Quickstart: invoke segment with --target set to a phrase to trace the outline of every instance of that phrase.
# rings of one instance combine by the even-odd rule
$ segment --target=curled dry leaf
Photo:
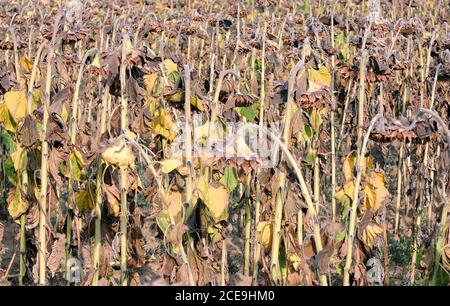
[[[53,277],[58,270],[59,268],[64,267],[65,263],[66,256],[65,249],[66,243],[66,239],[65,235],[61,234],[57,234],[57,236],[52,245],[51,250],[47,259],[47,266],[52,276]]]
[[[105,162],[111,165],[117,166],[125,169],[134,165],[135,156],[132,150],[124,138],[119,137],[112,141],[106,150],[102,153],[102,157]]]
[[[272,232],[273,227],[272,222],[268,221],[262,221],[260,222],[259,222],[256,228],[256,234],[257,232],[256,238],[259,243],[267,250],[269,250],[271,246],[272,242]]]
[[[361,234],[361,239],[366,246],[370,248],[372,248],[374,244],[376,237],[382,233],[383,231],[382,227],[375,223],[369,223],[365,228]]]

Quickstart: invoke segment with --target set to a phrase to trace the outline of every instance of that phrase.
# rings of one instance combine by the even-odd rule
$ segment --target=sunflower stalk
[[[47,57],[46,79],[45,88],[45,95],[43,109],[43,117],[41,135],[41,143],[42,147],[41,156],[41,167],[40,174],[41,186],[40,190],[39,225],[39,246],[38,250],[39,274],[39,285],[46,285],[46,261],[47,243],[46,238],[47,216],[46,209],[47,211],[47,196],[48,174],[48,143],[46,138],[49,113],[50,97],[52,66],[51,68],[54,55],[54,50],[50,47]]]
[[[286,173],[282,172],[279,179],[278,186],[280,186],[276,196],[277,198],[275,210],[275,214],[273,224],[273,231],[271,255],[271,265],[272,279],[277,283],[281,282],[279,255],[281,236],[281,227],[283,204],[282,199],[283,189],[286,183]],[[282,146],[279,146],[283,149],[283,146],[288,152],[291,120],[292,119],[293,97],[294,81],[298,73],[304,66],[303,62],[299,61],[293,69],[291,70],[288,81],[288,93],[285,117],[284,118],[284,125]],[[296,173],[299,179],[303,197],[308,204],[308,209],[313,223],[314,239],[317,252],[322,251],[322,244],[320,234],[320,229],[316,211],[300,170],[297,167],[298,171]],[[327,285],[326,275],[320,274],[320,281],[322,285]],[[296,169],[297,165],[295,160],[289,153],[289,155],[283,150],[286,155],[290,156],[294,161],[290,161]]]
[[[355,232],[356,221],[356,217],[358,205],[359,187],[361,182],[363,163],[364,158],[366,151],[369,138],[371,132],[375,125],[377,121],[383,118],[381,114],[377,114],[372,120],[367,130],[361,146],[358,151],[356,167],[357,175],[354,184],[354,190],[352,203],[351,207],[349,224],[347,238],[347,252],[344,270],[344,278],[343,282],[344,286],[350,286],[350,270],[352,262],[353,252],[353,247]]]
[[[127,229],[128,217],[127,196],[128,185],[127,174],[127,169],[122,166],[119,170],[120,200],[120,267],[121,271],[120,282],[122,286],[128,286],[128,277],[127,260],[128,256],[127,239]],[[126,71],[127,67],[126,60],[128,53],[127,44],[129,43],[129,39],[128,35],[124,35],[122,42],[120,73],[120,97],[121,101],[120,108],[120,125],[122,134],[126,133],[128,125],[127,119],[128,113],[128,101],[126,95]]]
[[[245,192],[245,235],[244,242],[245,240],[244,249],[244,275],[250,275],[250,246],[251,224],[251,199],[250,195],[251,191],[251,172],[247,174]]]

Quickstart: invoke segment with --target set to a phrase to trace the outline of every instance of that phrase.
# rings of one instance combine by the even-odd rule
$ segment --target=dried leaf
[[[47,266],[52,276],[53,277],[60,267],[64,266],[65,264],[66,253],[65,251],[66,239],[65,235],[61,234],[57,234],[58,238],[53,242],[50,254],[47,259]]]
[[[379,172],[371,171],[370,175],[366,175],[366,179],[367,183],[364,190],[366,197],[365,204],[366,208],[373,211],[377,211],[380,208],[383,201],[388,195],[389,193],[385,186],[385,178],[383,172]]]
[[[113,141],[109,147],[102,153],[103,160],[109,164],[117,166],[120,168],[127,168],[133,165],[135,160],[135,156],[132,150],[123,138],[118,138]]]
[[[178,159],[168,159],[158,163],[162,164],[161,165],[161,170],[162,172],[167,174],[174,170],[178,167],[183,164],[183,161]]]
[[[31,73],[33,64],[28,58],[27,56],[22,56],[20,59],[20,66],[24,69],[26,73]]]
[[[22,214],[26,212],[28,208],[28,204],[22,197],[20,193],[21,192],[16,189],[18,188],[15,188],[11,189],[8,195],[7,200],[8,211],[10,215],[13,219],[15,219],[19,218]]]
[[[375,240],[375,238],[383,232],[383,231],[382,227],[375,223],[371,223],[366,226],[366,227],[361,234],[361,239],[366,246],[370,248],[372,248],[374,244]]]
[[[227,212],[228,204],[229,194],[227,190],[223,185],[215,183],[208,183],[207,177],[203,176],[199,179],[197,187],[200,192],[199,197],[205,204],[208,209],[211,216],[216,222],[223,220]]]
[[[273,226],[271,222],[269,221],[263,221],[259,222],[256,229],[257,235],[257,240],[266,250],[270,249],[272,242],[272,238]]]
[[[120,192],[118,188],[114,185],[110,186],[105,184],[103,187],[106,194],[107,200],[108,213],[112,216],[115,217],[119,217],[120,211]]]
[[[146,89],[148,93],[152,93],[155,87],[156,83],[158,79],[158,73],[155,72],[144,76],[144,82]]]

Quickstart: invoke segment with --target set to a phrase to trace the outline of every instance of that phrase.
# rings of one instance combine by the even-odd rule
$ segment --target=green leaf
[[[4,165],[6,176],[12,185],[17,186],[17,177],[13,162],[11,158],[9,158],[5,160]]]
[[[344,240],[346,235],[346,229],[344,228],[336,234],[336,243],[340,243],[339,242]]]
[[[274,281],[278,283],[285,279],[287,275],[287,261],[286,252],[284,246],[282,246],[279,251],[278,264],[279,269],[274,269],[272,273],[273,273],[273,275]]]
[[[308,152],[307,156],[306,156],[305,160],[308,166],[312,166],[314,163],[315,158],[316,154],[316,150],[310,149]]]
[[[304,14],[308,14],[310,11],[310,6],[308,2],[304,2],[303,4],[299,6],[299,10]]]
[[[74,152],[70,154],[69,162],[66,166],[62,165],[60,166],[62,167],[61,172],[69,179],[71,175],[70,170],[70,166],[72,166],[73,172],[73,179],[77,181],[81,182],[85,180],[87,175],[86,170],[82,167],[84,167],[84,162],[82,157],[80,153],[76,150]]]
[[[170,218],[169,214],[168,209],[165,209],[161,211],[156,219],[158,227],[160,228],[163,233],[166,233],[166,231],[170,223]]]
[[[335,40],[336,46],[338,50],[338,56],[339,60],[344,62],[348,62],[350,57],[349,46],[347,42],[347,38],[345,34],[344,33],[340,33],[336,38]]]
[[[344,265],[341,263],[339,263],[336,268],[336,270],[339,275],[343,275],[344,273]]]
[[[180,73],[177,71],[173,71],[171,72],[170,72],[167,78],[168,78],[168,81],[174,84],[177,84],[179,81],[181,77]]]
[[[431,284],[429,285],[438,286],[443,286],[447,285],[450,281],[450,274],[443,269],[441,265],[437,265],[434,269],[437,269],[435,277],[434,277],[430,280]]]
[[[237,173],[236,168],[228,166],[224,170],[224,174],[220,180],[220,183],[231,192],[232,191],[237,187],[238,183],[238,177]]]
[[[235,109],[241,116],[245,117],[247,122],[253,122],[257,116],[257,106],[255,103],[254,105],[242,107],[236,107]]]
[[[261,69],[261,61],[260,61],[257,59],[255,59],[253,64],[252,66],[251,59],[252,58],[249,58],[248,65],[254,69],[255,70],[260,71]]]
[[[2,136],[1,134],[2,141],[5,146],[7,153],[9,154],[13,153],[16,149],[16,145],[14,140],[10,133],[9,133],[6,131],[2,131]]]
[[[306,125],[305,123],[304,128],[302,132],[302,135],[303,139],[307,141],[311,140],[312,136],[313,136],[313,132],[311,126],[307,124]]]

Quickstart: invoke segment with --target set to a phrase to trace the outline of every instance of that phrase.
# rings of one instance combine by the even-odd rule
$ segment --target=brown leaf
[[[315,260],[320,271],[320,273],[326,274],[329,270],[328,264],[329,264],[330,259],[334,252],[334,243],[331,239],[329,243],[316,255]]]
[[[0,245],[3,239],[4,233],[4,226],[1,222],[0,225]]]
[[[49,270],[53,277],[60,267],[64,266],[65,262],[65,249],[66,239],[65,235],[61,234],[57,234],[57,238],[54,241],[51,248],[50,254],[47,259],[47,266]]]
[[[108,211],[111,216],[118,217],[120,212],[120,192],[117,186],[115,185],[109,185],[105,184],[103,187],[106,194]]]
[[[27,148],[30,148],[39,138],[36,125],[36,121],[32,115],[26,115],[22,120],[17,127],[17,132],[19,140],[22,145]]]
[[[170,231],[166,236],[166,241],[167,243],[171,242],[174,243],[178,243],[182,241],[182,236],[183,238],[184,233],[186,233],[189,228],[184,223],[180,222],[173,226]]]

